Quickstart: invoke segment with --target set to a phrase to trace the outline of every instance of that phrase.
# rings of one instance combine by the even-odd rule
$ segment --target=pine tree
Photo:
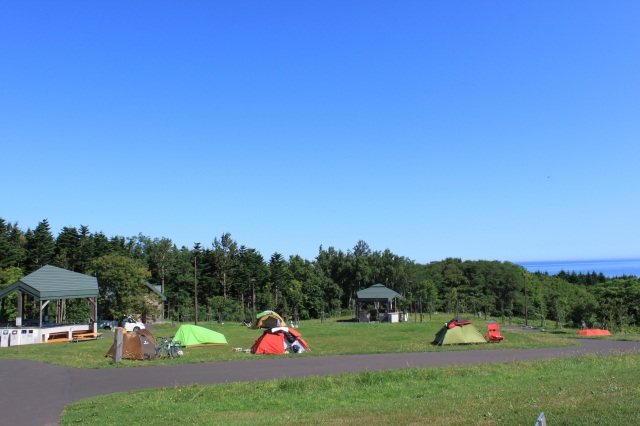
[[[47,219],[43,219],[33,231],[28,230],[26,234],[27,272],[29,273],[38,269],[48,264],[52,261],[55,251],[55,241],[50,229]]]

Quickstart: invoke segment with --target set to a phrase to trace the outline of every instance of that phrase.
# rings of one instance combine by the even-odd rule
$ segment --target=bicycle
[[[170,358],[176,358],[183,355],[183,349],[182,345],[180,341],[173,341],[172,338],[167,339],[167,338],[158,337],[156,341],[160,342],[156,345],[155,350],[156,357],[161,357],[165,355]]]

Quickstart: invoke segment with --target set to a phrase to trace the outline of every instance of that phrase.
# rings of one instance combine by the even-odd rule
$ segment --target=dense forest
[[[145,312],[152,309],[145,294],[144,281],[160,285],[167,298],[164,307],[164,318],[180,321],[207,320],[240,321],[250,316],[253,310],[272,309],[290,317],[296,314],[302,319],[353,315],[356,291],[381,282],[404,296],[397,304],[401,310],[427,316],[433,312],[448,312],[453,315],[501,318],[503,322],[526,317],[529,324],[550,327],[575,326],[602,327],[618,330],[640,325],[640,281],[634,276],[607,278],[601,273],[578,274],[563,271],[556,275],[528,272],[522,267],[509,262],[480,260],[472,261],[450,258],[423,265],[387,250],[374,252],[363,240],[347,251],[320,247],[316,258],[312,261],[293,254],[287,259],[277,251],[266,260],[258,250],[237,243],[228,232],[216,238],[208,246],[197,243],[192,247],[178,247],[168,238],[107,236],[101,232],[91,232],[87,226],[64,227],[55,238],[46,219],[34,229],[21,230],[18,225],[0,218],[0,289],[47,264],[98,277],[99,289],[99,315],[105,317],[115,317],[131,312]],[[88,308],[83,300],[68,301],[66,316],[71,321],[87,318]],[[2,322],[15,314],[11,296],[6,298],[0,316]]]

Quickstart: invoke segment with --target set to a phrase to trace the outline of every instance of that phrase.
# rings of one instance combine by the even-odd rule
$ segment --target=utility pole
[[[255,302],[256,304],[255,291],[255,282],[256,282],[255,278],[253,278],[251,279],[252,289],[252,312],[253,318],[252,316],[252,321],[255,321],[256,319],[256,309]]]
[[[528,309],[527,298],[526,279],[526,273],[524,272],[523,271],[524,289],[524,297],[525,307],[524,305],[525,311],[525,326],[528,326]]]
[[[430,322],[432,321],[433,305],[433,296],[430,294],[430,312]]]
[[[197,284],[197,257],[200,252],[200,243],[195,243],[192,251],[194,254],[194,309],[195,307],[194,325],[197,325],[198,321],[198,307]]]

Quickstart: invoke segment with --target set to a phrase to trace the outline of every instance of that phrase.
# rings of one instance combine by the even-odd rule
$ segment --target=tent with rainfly
[[[262,336],[258,338],[251,348],[251,353],[256,354],[274,354],[297,353],[304,352],[310,350],[307,344],[302,338],[300,333],[294,329],[286,327],[274,327],[265,330]]]
[[[203,345],[224,345],[228,344],[225,336],[218,332],[199,326],[187,324],[183,324],[178,330],[173,339],[174,342],[180,342],[184,347]]]
[[[146,360],[155,358],[155,339],[152,333],[146,329],[140,329],[132,332],[126,332],[123,334],[122,351],[122,359],[127,359]],[[113,357],[115,353],[115,342],[110,348],[105,357]]]
[[[284,319],[274,311],[268,310],[257,314],[252,323],[252,328],[255,329],[266,328],[279,327],[281,326],[286,327],[286,323]]]
[[[431,343],[439,346],[443,345],[460,344],[488,343],[487,342],[484,337],[471,322],[460,318],[455,318],[444,325],[444,326],[436,335],[435,340]]]

